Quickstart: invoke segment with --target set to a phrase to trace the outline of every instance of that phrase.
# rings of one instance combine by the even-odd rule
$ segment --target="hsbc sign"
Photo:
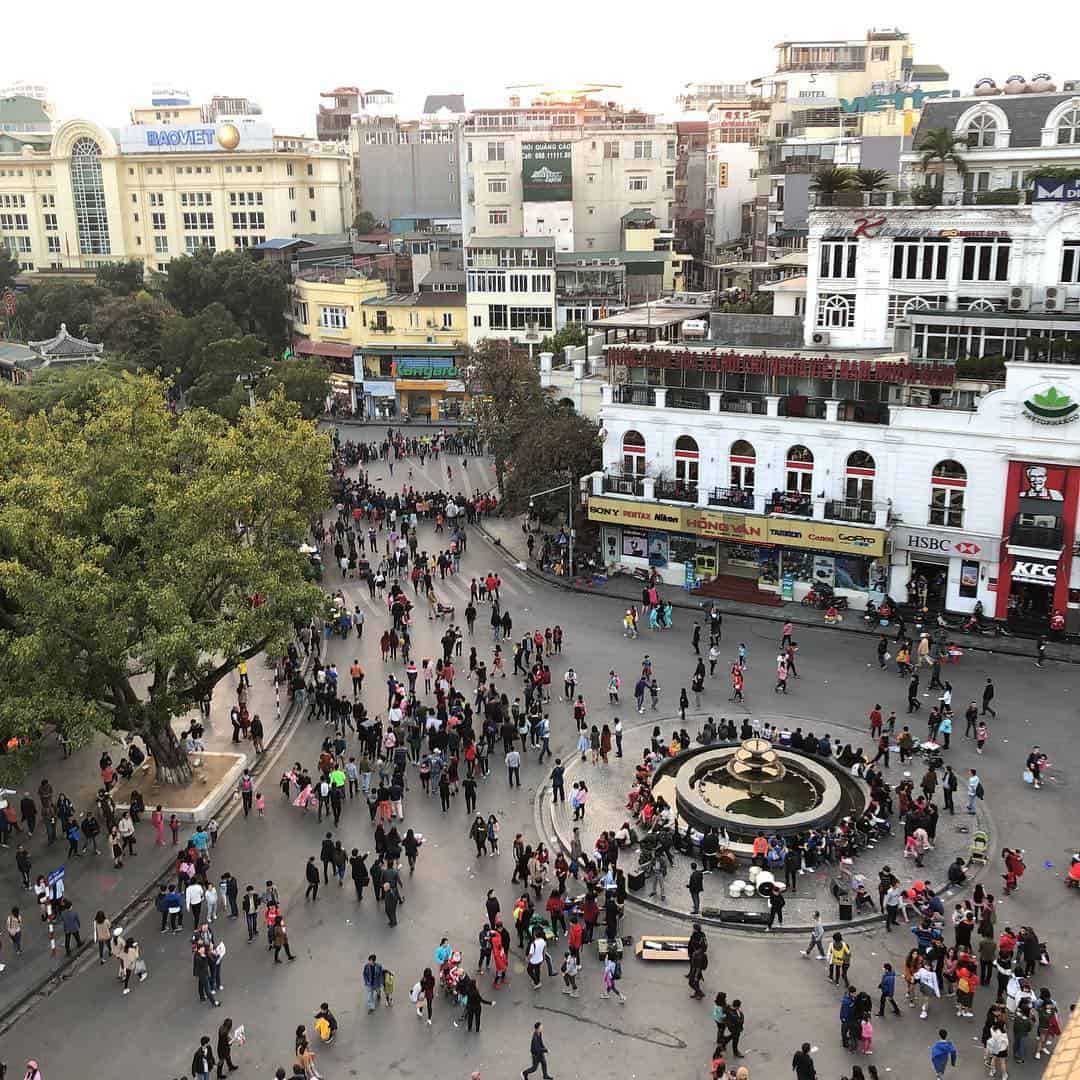
[[[893,545],[895,549],[942,556],[960,555],[969,558],[990,559],[993,551],[992,540],[988,538],[976,538],[919,529],[901,528],[893,531]]]
[[[1013,563],[1012,578],[1015,581],[1051,586],[1055,583],[1058,564],[1029,559],[1018,559]]]

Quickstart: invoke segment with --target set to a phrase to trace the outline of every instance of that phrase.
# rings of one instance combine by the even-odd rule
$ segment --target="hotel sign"
[[[792,355],[784,356],[739,353],[732,351],[722,353],[683,349],[639,349],[620,347],[607,349],[607,363],[631,368],[670,369],[697,372],[710,372],[845,380],[910,385],[952,386],[955,380],[955,368],[950,364],[886,362]]]

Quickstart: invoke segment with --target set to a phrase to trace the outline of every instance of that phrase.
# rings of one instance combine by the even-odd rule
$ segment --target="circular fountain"
[[[768,739],[753,737],[736,746],[698,748],[662,762],[654,778],[654,790],[672,802],[682,824],[703,832],[712,827],[726,833],[733,841],[750,842],[759,831],[784,835],[825,827],[846,815],[863,813],[868,801],[867,787],[831,761],[788,749],[776,749]]]

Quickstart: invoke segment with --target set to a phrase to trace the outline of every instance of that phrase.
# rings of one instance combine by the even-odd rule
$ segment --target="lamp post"
[[[573,576],[574,530],[574,508],[573,504],[574,480],[542,491],[530,494],[529,499],[529,509],[532,510],[534,506],[534,499],[545,495],[563,490],[568,490],[568,525],[569,535],[568,558],[568,569],[567,576]]]

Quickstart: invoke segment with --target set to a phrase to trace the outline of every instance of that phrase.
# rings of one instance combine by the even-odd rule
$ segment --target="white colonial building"
[[[1073,557],[1080,475],[1080,399],[1080,367],[1054,363],[1010,362],[1004,384],[983,394],[957,385],[954,364],[909,363],[901,356],[859,359],[683,348],[618,346],[607,350],[612,382],[603,391],[604,470],[591,478],[588,517],[600,525],[607,562],[656,567],[671,584],[698,578],[715,595],[752,600],[769,593],[798,601],[815,581],[828,582],[859,607],[869,598],[907,600],[909,582],[926,581],[926,603],[961,613],[981,602],[987,614],[1029,616],[1037,626],[1058,608],[1080,619],[1080,564]]]

